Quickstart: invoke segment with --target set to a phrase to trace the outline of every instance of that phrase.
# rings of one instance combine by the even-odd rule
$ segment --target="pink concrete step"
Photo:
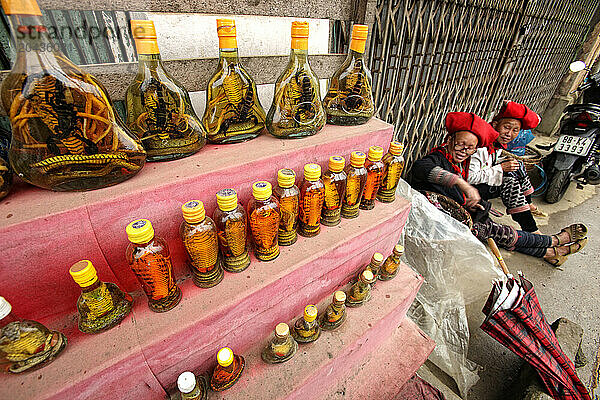
[[[416,372],[421,365],[425,362],[435,346],[435,342],[424,334],[410,319],[406,318],[402,322],[382,345],[358,363],[344,376],[333,385],[324,399],[331,400],[394,399],[404,385]]]
[[[234,400],[284,399],[293,400],[318,399],[325,395],[332,386],[362,360],[367,355],[378,350],[396,330],[405,318],[406,313],[424,279],[403,264],[396,279],[385,282],[378,282],[372,294],[372,299],[362,307],[348,309],[347,321],[337,330],[330,332],[324,331],[318,340],[309,344],[301,345],[293,358],[285,363],[272,365],[263,362],[260,355],[263,347],[267,342],[269,335],[263,335],[259,344],[243,354],[247,365],[246,370],[233,388],[223,392],[210,394],[208,398]],[[416,370],[425,360],[421,355],[430,351],[431,341],[420,336],[420,342],[409,337],[414,334],[408,330],[408,342],[415,347],[409,348],[401,346],[399,350],[409,353],[411,362],[406,371]],[[322,313],[331,300],[331,296],[328,296],[317,306]],[[272,330],[277,322],[287,321],[291,327],[293,319],[282,319],[273,321]],[[197,372],[211,371],[201,367]],[[398,370],[402,376],[406,370]],[[374,397],[363,397],[368,400]]]
[[[144,294],[136,293],[131,331],[113,330],[94,336],[77,333],[73,316],[65,324],[63,316],[59,321],[50,318],[42,319],[50,328],[72,330],[66,333],[71,341],[66,353],[53,363],[39,371],[49,379],[51,390],[47,392],[46,379],[37,379],[35,374],[6,377],[0,386],[0,399],[3,393],[19,393],[15,398],[92,398],[103,398],[103,387],[120,386],[127,387],[130,395],[123,398],[138,398],[147,392],[156,393],[155,386],[132,388],[121,384],[125,373],[132,382],[148,381],[148,372],[163,388],[172,385],[181,371],[195,368],[206,369],[212,366],[216,349],[227,344],[241,353],[255,345],[257,340],[267,336],[277,322],[289,320],[300,313],[306,304],[330,295],[336,288],[349,281],[367,262],[376,250],[388,255],[399,238],[411,206],[404,200],[398,199],[392,204],[377,204],[374,210],[363,212],[357,219],[345,220],[337,227],[325,228],[316,238],[299,238],[296,244],[282,249],[281,255],[274,261],[266,263],[253,260],[251,266],[241,274],[227,274],[222,283],[211,289],[196,288],[189,278],[180,282],[183,293],[182,303],[169,312],[160,314],[149,311]],[[129,352],[115,347],[114,343],[133,346]],[[68,374],[62,374],[63,363],[70,365]],[[398,277],[395,281],[404,286],[409,284]],[[17,304],[14,311],[22,315]],[[139,365],[142,359],[145,367]]]
[[[127,291],[140,290],[139,284],[125,262],[124,254],[127,243],[124,226],[136,218],[149,218],[153,223],[157,234],[167,239],[170,245],[176,277],[181,277],[186,271],[184,251],[177,232],[182,219],[180,205],[191,198],[205,201],[208,216],[212,215],[215,205],[215,193],[222,188],[231,187],[237,190],[243,203],[249,199],[251,182],[267,179],[274,183],[277,170],[284,167],[294,168],[301,179],[303,164],[316,161],[325,167],[330,155],[341,154],[347,158],[352,150],[366,150],[374,144],[387,148],[393,133],[392,126],[374,118],[366,124],[354,127],[326,126],[318,135],[300,140],[281,140],[265,135],[245,143],[230,145],[209,145],[194,156],[165,163],[149,163],[136,177],[113,187],[82,193],[56,193],[22,185],[0,203],[0,293],[18,308],[23,315],[37,320],[51,314],[64,315],[72,311],[79,292],[67,272],[70,265],[81,259],[90,259],[95,265],[102,279],[118,283]],[[51,293],[51,296],[32,296],[31,293]]]

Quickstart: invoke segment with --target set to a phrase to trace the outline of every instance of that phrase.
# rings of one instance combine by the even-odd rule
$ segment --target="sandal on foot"
[[[542,258],[545,259],[543,260],[555,267],[559,267],[567,260],[568,256],[569,255],[559,255],[557,247],[552,247],[553,251],[554,251],[555,255]]]
[[[578,252],[582,249],[584,248],[588,241],[587,237],[576,241],[572,244],[568,246],[568,251],[567,255],[573,254]]]
[[[587,237],[588,230],[587,228],[584,224],[578,223],[576,224],[572,224],[568,227],[561,229],[560,233],[566,232],[568,233],[570,238],[570,242],[575,242],[579,240]]]
[[[534,208],[536,209],[531,210],[532,215],[536,217],[541,217],[543,218],[548,217],[548,214],[542,211],[538,208]]]

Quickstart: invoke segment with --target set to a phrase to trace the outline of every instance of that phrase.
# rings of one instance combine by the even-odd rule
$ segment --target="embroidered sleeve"
[[[454,186],[457,182],[460,177],[456,174],[452,173],[436,165],[430,172],[428,177],[428,181],[432,183],[438,184],[446,187],[450,187]]]

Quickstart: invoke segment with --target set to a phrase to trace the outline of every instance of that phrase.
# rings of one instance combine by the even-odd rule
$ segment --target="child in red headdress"
[[[490,204],[481,198],[477,189],[468,182],[472,155],[479,148],[490,148],[498,137],[498,133],[491,125],[472,113],[453,112],[447,114],[445,123],[448,133],[444,144],[431,150],[429,154],[413,163],[409,176],[411,185],[418,190],[437,192],[453,199],[468,210],[474,221],[472,232],[479,239],[484,241],[491,237],[503,248],[542,258],[553,265],[559,266],[567,259],[568,255],[579,251],[587,242],[587,228],[581,224],[574,224],[562,230],[559,234],[551,236],[531,233],[492,221],[487,212]],[[495,152],[490,149],[490,155]]]
[[[516,137],[521,129],[533,129],[539,124],[540,120],[539,116],[524,105],[507,100],[503,105],[500,111],[493,119],[491,125],[498,132],[498,136],[491,147],[478,149],[471,158],[469,174],[469,182],[477,188],[482,198],[487,200],[497,197],[501,198],[508,212],[524,231],[540,233],[532,213],[533,211],[539,216],[545,215],[532,204],[531,195],[534,190],[522,163],[512,158],[504,158],[501,153],[508,143]]]

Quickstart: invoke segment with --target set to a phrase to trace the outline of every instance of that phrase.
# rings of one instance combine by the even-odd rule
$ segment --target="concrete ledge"
[[[167,60],[163,62],[167,71],[173,75],[189,92],[202,91],[206,90],[208,82],[218,65],[218,59],[212,58],[204,59],[189,59]],[[133,81],[138,69],[138,62],[126,62],[128,63],[105,64],[85,65],[81,67],[97,78],[107,89],[112,100],[124,100],[127,88]],[[287,64],[289,56],[258,56],[256,57],[242,57],[241,62],[254,80],[256,84],[270,84],[274,83]],[[330,78],[346,58],[345,54],[310,55],[310,63],[316,75],[321,78]],[[4,79],[10,71],[0,71],[0,79]],[[5,111],[0,107],[0,115],[6,115]],[[268,112],[269,104],[263,104]]]

